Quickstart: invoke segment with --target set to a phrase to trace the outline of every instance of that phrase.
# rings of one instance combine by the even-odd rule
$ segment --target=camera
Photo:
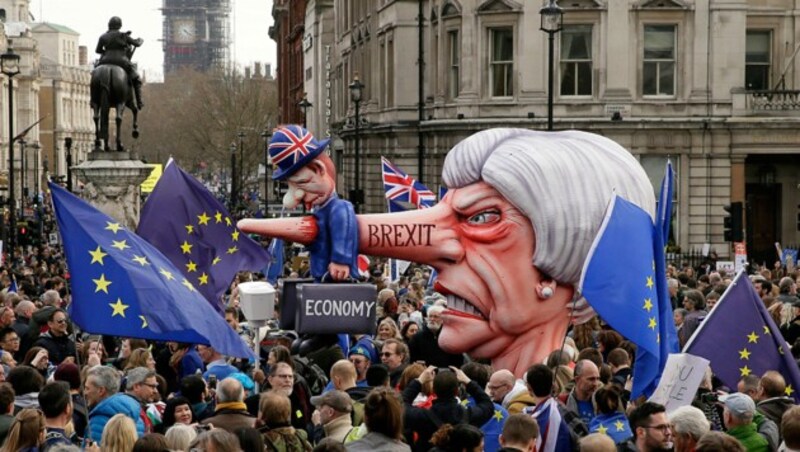
[[[711,404],[719,401],[719,397],[718,394],[712,392],[708,392],[700,395],[700,399],[702,402]]]
[[[440,367],[436,369],[436,373],[448,372],[452,372],[452,370],[450,368],[446,367]]]
[[[213,375],[210,375],[208,380],[208,384],[211,389],[216,389],[217,383],[217,376],[212,374]]]

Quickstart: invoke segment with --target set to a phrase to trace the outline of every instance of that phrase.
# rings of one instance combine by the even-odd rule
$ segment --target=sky
[[[123,31],[132,30],[134,37],[141,37],[145,42],[136,52],[133,59],[139,66],[139,72],[145,74],[149,82],[163,80],[163,64],[162,35],[163,17],[161,12],[162,0],[31,0],[30,11],[36,22],[45,21],[67,26],[80,34],[80,45],[86,45],[89,49],[91,62],[95,58],[94,50],[99,36],[107,30],[108,19],[115,15],[123,20]],[[231,55],[239,67],[250,66],[255,62],[272,63],[273,73],[277,65],[277,54],[276,43],[269,38],[268,31],[273,22],[271,15],[272,0],[231,0],[233,10],[231,15],[233,44]]]

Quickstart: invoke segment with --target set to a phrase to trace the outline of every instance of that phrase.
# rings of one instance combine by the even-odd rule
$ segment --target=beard
[[[287,388],[275,388],[273,389],[276,393],[289,397],[292,395],[293,391],[293,387],[291,386]]]
[[[442,324],[433,322],[427,322],[426,325],[431,331],[435,333],[439,332],[442,326]]]

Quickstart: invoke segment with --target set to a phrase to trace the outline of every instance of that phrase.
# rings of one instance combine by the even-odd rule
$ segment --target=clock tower
[[[164,64],[164,75],[168,76],[180,68],[187,67],[202,71],[228,67],[230,63],[230,19],[231,5],[229,0],[164,0],[162,11],[164,19],[163,32]]]

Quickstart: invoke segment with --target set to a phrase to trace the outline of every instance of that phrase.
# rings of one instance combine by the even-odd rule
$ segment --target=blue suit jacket
[[[358,278],[359,274],[357,262],[358,256],[358,227],[355,212],[351,203],[338,198],[335,192],[328,201],[313,212],[318,226],[318,235],[309,247],[309,251],[311,259],[311,274],[318,283],[327,271],[330,262],[349,266],[351,277]]]

